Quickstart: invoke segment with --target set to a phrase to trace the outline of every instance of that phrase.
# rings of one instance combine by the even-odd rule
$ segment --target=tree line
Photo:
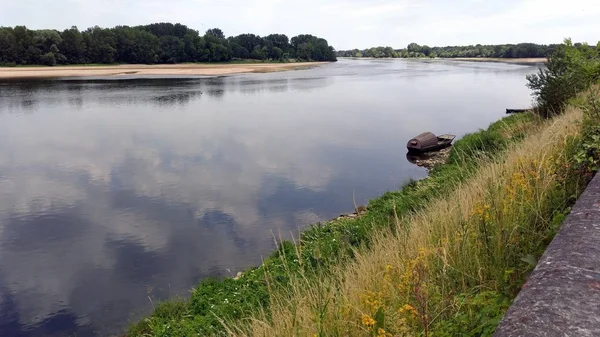
[[[545,45],[530,43],[491,45],[481,45],[434,47],[430,47],[426,45],[420,45],[416,43],[410,43],[405,49],[394,49],[391,47],[377,47],[361,50],[357,49],[337,51],[337,57],[362,57],[385,58],[411,58],[428,57],[453,58],[464,57],[473,58],[477,57],[498,58],[526,58],[547,57],[557,48],[557,44]]]
[[[217,28],[207,30],[204,35],[182,24],[162,23],[156,23],[147,25],[131,27],[127,26],[119,26],[111,28],[103,28],[96,26],[81,32],[76,26],[61,32],[56,30],[30,30],[24,26],[0,27],[0,65],[34,65],[79,64],[142,63],[219,62],[244,59],[265,60],[336,61],[336,52],[325,39],[306,34],[296,36],[289,39],[285,34],[273,34],[263,37],[253,34],[243,34],[226,38],[223,32]]]

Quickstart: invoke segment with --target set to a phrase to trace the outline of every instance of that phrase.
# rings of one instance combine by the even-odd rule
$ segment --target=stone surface
[[[519,336],[600,336],[600,174],[595,177],[581,196],[542,257],[528,280],[511,306],[494,334],[495,337]]]
[[[412,163],[418,166],[430,169],[438,165],[446,163],[449,157],[451,147],[447,147],[447,148],[432,152],[421,154],[415,154],[407,153],[407,160]]]

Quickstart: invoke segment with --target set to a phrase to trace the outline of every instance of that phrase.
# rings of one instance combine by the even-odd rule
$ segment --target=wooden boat
[[[446,134],[437,136],[430,132],[426,132],[419,135],[412,139],[407,143],[407,147],[410,153],[421,153],[439,150],[444,148],[450,146],[455,137],[455,135]]]
[[[508,109],[507,107],[506,112],[508,114],[518,113],[522,113],[532,110],[530,109]]]

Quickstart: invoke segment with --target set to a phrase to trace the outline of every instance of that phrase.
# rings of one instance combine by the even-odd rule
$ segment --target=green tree
[[[162,62],[169,63],[176,63],[180,62],[185,59],[185,54],[184,50],[185,48],[185,44],[183,40],[177,37],[168,35],[167,36],[163,36],[159,39],[160,49],[160,55],[159,57]]]
[[[267,55],[267,51],[266,47],[262,47],[258,45],[256,46],[255,46],[252,52],[250,57],[254,59],[262,60],[266,59]]]
[[[97,26],[93,28],[90,28],[84,32],[83,37],[84,43],[86,47],[86,58],[89,62],[96,63],[114,63],[117,50],[116,47],[116,40],[112,31],[108,29],[103,29]]]
[[[79,31],[77,27],[74,26],[69,29],[64,30],[61,35],[62,39],[61,43],[59,44],[59,48],[63,55],[66,57],[67,63],[85,63],[84,55],[85,53],[85,49],[81,32]]]
[[[271,49],[271,53],[270,55],[272,59],[276,59],[277,60],[282,59],[282,57],[284,53],[282,49],[278,47],[274,47]]]
[[[17,64],[17,45],[15,37],[11,28],[0,28],[0,64],[2,65]]]
[[[0,64],[18,65],[29,64],[42,64],[47,65],[89,63],[165,63],[202,61],[213,62],[229,61],[233,58],[286,59],[297,57],[297,51],[304,60],[336,60],[335,50],[323,39],[310,35],[300,35],[294,38],[294,44],[283,34],[271,34],[263,38],[253,34],[244,34],[227,38],[219,28],[208,29],[204,36],[182,24],[156,23],[147,25],[131,27],[127,26],[117,26],[113,28],[101,28],[97,26],[81,31],[75,26],[60,32],[53,30],[30,30],[23,26],[8,28],[0,27]]]
[[[410,53],[417,53],[421,52],[422,48],[421,46],[416,43],[412,42],[414,43],[410,43],[407,47],[407,51]]]
[[[206,35],[211,35],[218,39],[225,39],[225,36],[221,29],[215,28],[213,28],[206,31]]]
[[[544,116],[550,116],[561,111],[569,99],[573,97],[579,92],[583,91],[593,83],[600,81],[600,50],[596,48],[584,44],[579,47],[575,47],[570,39],[566,39],[563,45],[559,46],[549,57],[545,68],[539,70],[538,74],[527,75],[528,87],[533,90],[538,105],[537,110]]]

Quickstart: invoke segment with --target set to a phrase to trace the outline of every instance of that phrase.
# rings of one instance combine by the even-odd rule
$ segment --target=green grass
[[[396,217],[404,217],[422,208],[433,198],[450,192],[459,184],[475,172],[482,157],[493,157],[503,152],[509,144],[522,138],[528,127],[537,123],[537,118],[530,114],[517,114],[493,123],[487,130],[481,130],[458,140],[451,151],[449,163],[433,169],[428,178],[421,181],[412,181],[397,191],[390,191],[369,202],[366,213],[358,218],[343,219],[327,223],[314,224],[302,231],[298,244],[288,241],[282,242],[277,250],[268,257],[261,266],[248,270],[237,280],[227,278],[222,280],[205,279],[194,289],[189,301],[165,302],[159,304],[153,314],[130,326],[127,332],[128,336],[150,335],[155,336],[185,336],[197,333],[204,335],[225,334],[221,320],[231,321],[247,317],[261,310],[269,311],[269,295],[273,290],[286,288],[292,277],[303,275],[308,278],[317,273],[327,273],[342,261],[353,259],[355,250],[359,247],[369,247],[372,232],[385,228],[391,228]]]

